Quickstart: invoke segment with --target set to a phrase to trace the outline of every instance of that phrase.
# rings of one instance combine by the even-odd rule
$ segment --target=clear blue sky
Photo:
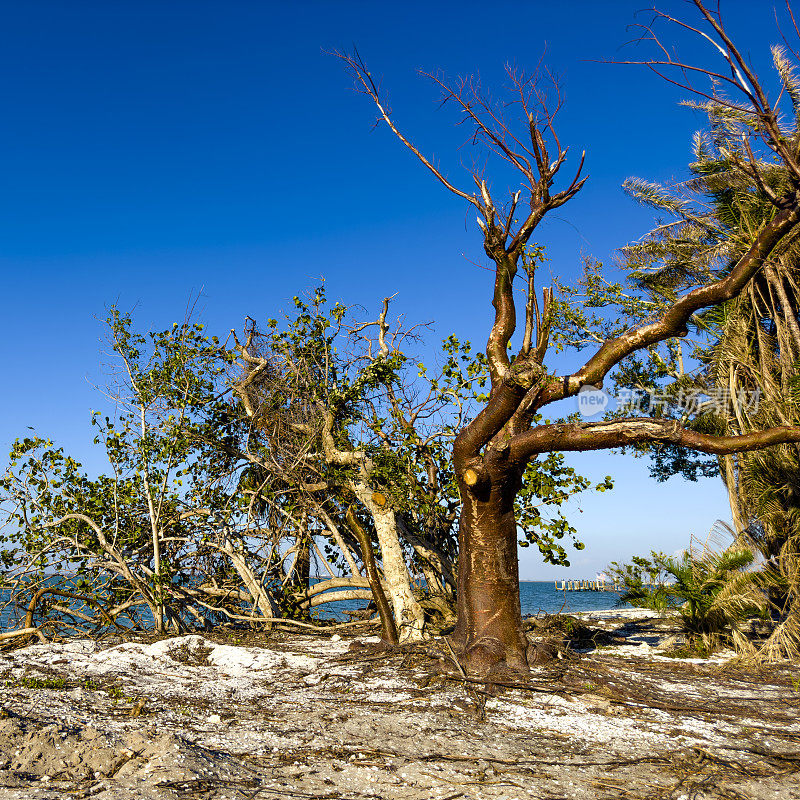
[[[3,3],[0,13],[0,273],[0,351],[4,389],[0,395],[0,446],[4,449],[30,426],[60,443],[91,468],[101,464],[90,448],[89,409],[99,405],[90,383],[102,381],[100,323],[108,303],[135,309],[140,326],[161,328],[182,317],[189,295],[202,291],[200,315],[218,333],[275,312],[324,274],[331,297],[372,307],[390,293],[410,321],[436,320],[435,341],[451,332],[482,343],[490,316],[490,275],[470,263],[483,258],[473,219],[460,200],[442,190],[385,129],[370,130],[375,114],[327,50],[355,45],[388,89],[397,121],[456,180],[466,183],[456,149],[465,138],[448,109],[438,110],[438,94],[415,70],[442,70],[450,76],[479,72],[486,86],[500,87],[504,62],[533,67],[547,45],[546,62],[560,75],[567,100],[559,132],[575,154],[586,148],[589,181],[584,191],[541,228],[537,239],[548,246],[552,270],[568,278],[577,274],[582,254],[610,260],[615,249],[645,232],[651,216],[624,197],[619,185],[629,174],[662,180],[683,173],[691,134],[703,120],[676,104],[683,95],[643,69],[592,62],[636,56],[636,49],[618,49],[636,35],[627,30],[643,0],[473,3],[273,2],[250,0],[107,0]],[[612,559],[655,548],[674,551],[728,512],[720,481],[654,483],[644,462],[594,453],[572,460],[587,475],[616,477],[616,491],[585,500],[574,517],[588,546],[569,570],[545,568],[531,551],[522,551],[522,577],[590,576]],[[777,40],[772,2],[723,1],[730,30],[765,76],[767,47]],[[715,64],[711,45],[691,42],[683,52],[697,63]],[[664,9],[689,17],[689,4],[667,0]]]

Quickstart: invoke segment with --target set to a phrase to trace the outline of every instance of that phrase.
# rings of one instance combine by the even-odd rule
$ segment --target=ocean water
[[[535,615],[541,612],[550,613],[573,613],[597,610],[607,610],[616,608],[619,594],[609,591],[596,592],[590,591],[561,591],[556,589],[553,581],[520,581],[520,600],[523,615]],[[346,612],[364,608],[368,601],[340,601],[317,607],[318,617],[323,618],[341,620],[350,619]]]
[[[574,613],[585,611],[613,609],[617,604],[618,596],[615,592],[563,591],[556,589],[552,581],[521,581],[520,586],[521,607],[523,615],[535,615],[541,612],[550,613]],[[322,619],[345,621],[352,619],[346,612],[365,608],[368,601],[341,601],[317,607],[314,614]],[[13,615],[10,608],[2,608],[2,601],[6,600],[7,590],[0,592],[0,630],[17,627],[21,622],[20,616],[24,616],[24,612],[19,610]],[[149,618],[149,613],[142,608],[142,618]]]
[[[556,613],[563,609],[563,613],[572,613],[597,610],[608,610],[616,607],[619,595],[611,591],[562,591],[555,589],[553,581],[521,581],[520,586],[520,598],[523,615],[534,615],[539,612]]]

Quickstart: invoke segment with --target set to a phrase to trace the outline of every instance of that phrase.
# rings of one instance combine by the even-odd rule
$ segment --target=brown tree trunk
[[[476,209],[485,254],[496,264],[493,298],[495,317],[485,350],[492,390],[484,407],[457,435],[452,451],[462,497],[458,583],[458,622],[454,637],[468,670],[474,674],[526,669],[526,647],[519,600],[516,531],[513,506],[524,464],[537,453],[610,449],[642,443],[661,443],[719,455],[754,450],[800,440],[800,426],[781,425],[738,435],[712,435],[682,427],[678,420],[634,417],[592,423],[560,422],[534,425],[536,413],[550,404],[577,395],[583,386],[598,386],[622,360],[667,340],[688,335],[690,322],[699,310],[715,307],[740,295],[789,234],[800,226],[800,163],[794,146],[745,58],[728,37],[717,16],[699,0],[693,2],[713,34],[701,33],[719,49],[736,75],[728,86],[742,92],[757,135],[778,156],[778,169],[786,169],[789,188],[773,192],[762,174],[762,165],[748,149],[749,161],[737,162],[736,169],[768,196],[778,211],[753,234],[748,250],[720,277],[708,276],[656,315],[649,316],[606,339],[578,371],[558,377],[543,366],[554,322],[568,341],[573,333],[548,311],[552,295],[545,291],[541,308],[536,299],[534,275],[538,258],[524,252],[544,216],[568,202],[584,185],[582,156],[571,183],[562,191],[553,190],[554,178],[568,155],[551,127],[555,109],[548,109],[538,84],[510,70],[531,146],[513,133],[469,79],[453,87],[434,75],[433,79],[473,126],[475,140],[489,144],[487,149],[519,171],[520,186],[507,207],[495,205],[482,170],[472,174],[480,193],[457,187],[397,128],[377,85],[358,53],[340,55],[355,76],[357,87],[375,101],[381,120],[446,188]],[[513,358],[510,345],[516,328],[514,282],[521,261],[529,274],[523,345]],[[714,78],[715,72],[674,62],[657,36],[660,55],[642,62],[663,77],[662,69],[680,69]],[[711,97],[678,77],[674,82],[705,100]],[[391,518],[384,527],[396,543],[396,520]],[[696,32],[695,28],[662,14],[661,18]],[[326,452],[335,453],[329,426]],[[385,552],[385,575],[391,584]],[[709,111],[719,104],[713,99]]]
[[[520,487],[520,476],[517,469],[506,465],[505,469],[493,469],[474,486],[461,482],[462,508],[459,531],[458,590],[458,616],[453,638],[468,674],[482,676],[506,672],[527,673],[528,667],[526,655],[527,643],[523,629],[519,592],[516,521],[514,514],[514,499]],[[457,474],[464,472],[457,467]]]
[[[382,638],[390,644],[397,645],[399,640],[397,630],[391,610],[382,587],[375,560],[371,542],[368,533],[358,520],[351,505],[346,512],[346,520],[351,530],[357,538],[362,551],[363,561],[372,592],[373,598],[378,609],[382,627]]]
[[[293,579],[293,583],[297,586],[303,589],[307,589],[310,581],[310,538],[311,534],[306,531],[299,535],[301,537],[297,544],[298,548]]]

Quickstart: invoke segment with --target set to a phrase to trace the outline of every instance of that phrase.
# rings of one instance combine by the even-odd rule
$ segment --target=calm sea
[[[618,594],[611,592],[570,591],[564,592],[555,589],[553,581],[521,581],[520,586],[520,601],[523,615],[534,615],[540,612],[553,613],[574,613],[584,611],[613,609],[617,605]],[[342,601],[319,607],[319,617],[343,619],[347,616],[342,612],[366,607],[366,601]]]
[[[585,611],[613,609],[617,604],[619,595],[613,592],[573,591],[560,591],[556,590],[552,581],[522,581],[520,585],[520,596],[523,615],[535,614],[541,611],[548,613],[559,612],[563,608],[563,613],[572,613]]]
[[[553,613],[561,611],[565,613],[574,613],[584,611],[613,609],[616,605],[618,596],[615,592],[581,592],[571,591],[565,592],[557,590],[552,581],[522,581],[520,585],[520,596],[523,615],[534,615],[540,612]],[[367,601],[340,601],[316,608],[319,617],[344,621],[351,618],[345,612],[366,607]],[[0,630],[10,627],[16,627],[20,623],[10,618],[9,609],[1,609],[0,614]],[[0,601],[6,598],[0,596]]]

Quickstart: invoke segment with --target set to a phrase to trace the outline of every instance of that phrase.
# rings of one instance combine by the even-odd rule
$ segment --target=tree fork
[[[492,196],[482,173],[471,174],[480,193],[469,193],[457,187],[396,128],[376,85],[360,57],[339,54],[353,72],[358,87],[376,103],[380,117],[443,186],[477,210],[477,222],[483,236],[485,254],[494,262],[493,320],[485,351],[492,386],[486,404],[471,422],[458,432],[452,449],[463,504],[459,530],[458,621],[454,636],[468,670],[476,675],[504,669],[527,671],[526,646],[520,610],[514,505],[525,466],[534,454],[552,451],[613,448],[637,442],[665,442],[710,453],[723,454],[800,439],[800,428],[775,428],[739,437],[712,437],[657,420],[630,419],[587,425],[547,425],[531,428],[535,413],[546,405],[577,393],[581,386],[601,382],[611,369],[633,353],[673,337],[683,336],[695,312],[718,305],[737,296],[800,223],[800,172],[777,118],[757,80],[714,17],[699,0],[693,3],[714,29],[714,39],[666,15],[661,16],[713,42],[737,78],[722,80],[745,96],[761,138],[797,177],[785,197],[775,198],[776,215],[754,234],[747,251],[720,280],[705,283],[678,298],[663,314],[610,338],[574,374],[561,377],[548,375],[542,364],[549,340],[549,329],[536,315],[536,302],[526,306],[526,338],[514,361],[507,350],[517,323],[512,282],[525,247],[545,214],[569,201],[583,186],[583,157],[569,186],[551,195],[555,175],[568,156],[551,124],[560,106],[548,108],[534,78],[507,70],[530,133],[530,146],[512,131],[500,111],[467,80],[452,88],[439,78],[433,78],[474,127],[474,137],[519,173],[520,189],[513,194],[507,214]],[[658,64],[719,78],[716,72],[686,65],[672,59],[667,48],[653,35],[665,59],[642,62],[658,73]],[[514,213],[523,192],[531,211],[517,222]],[[716,97],[679,82],[685,88],[713,102]],[[534,323],[538,330],[535,358],[531,358]],[[529,293],[535,289],[529,274]],[[751,158],[752,169],[760,166]]]

